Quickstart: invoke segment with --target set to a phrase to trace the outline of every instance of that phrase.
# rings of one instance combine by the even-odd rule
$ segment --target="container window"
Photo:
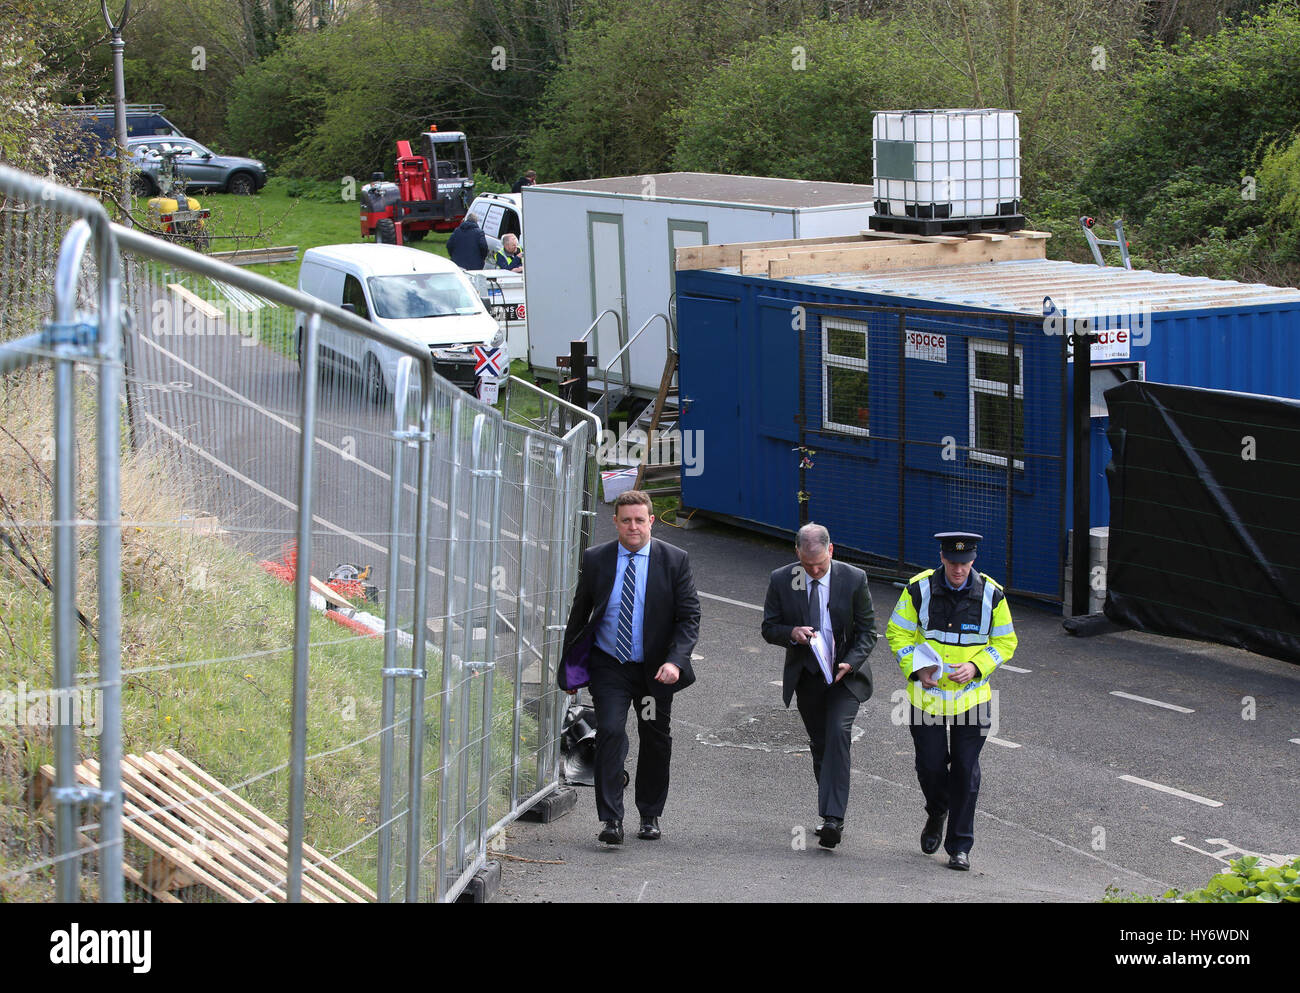
[[[1011,450],[1015,456],[1014,468],[1024,470],[1024,413],[1023,348],[1017,345],[1014,362],[1009,362],[1007,344],[993,341],[970,340],[970,460],[996,466],[1006,466],[1006,451]],[[1008,413],[1008,385],[1013,386],[1010,409]]]
[[[865,436],[869,436],[868,327],[866,323],[837,319],[822,319],[823,405],[823,430]]]

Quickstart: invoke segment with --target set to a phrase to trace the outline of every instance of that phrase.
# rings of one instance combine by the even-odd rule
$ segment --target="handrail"
[[[516,384],[531,391],[539,396],[568,410],[577,416],[590,419],[593,427],[593,439],[599,439],[601,430],[601,423],[595,414],[589,411],[516,376],[510,375],[507,381],[512,390]],[[568,440],[567,434],[560,440]],[[509,397],[507,393],[507,402]]]
[[[608,308],[597,315],[597,316],[578,340],[586,342],[588,337],[595,328],[601,319],[607,314],[611,314],[615,317],[616,323],[616,328],[621,338],[622,325],[620,313],[616,310],[612,308]]]
[[[671,341],[672,327],[670,319],[663,313],[657,312],[649,317],[602,370],[603,375],[602,379],[603,391],[600,403],[604,403],[606,414],[608,414],[609,372],[615,362],[622,358],[631,346],[656,318],[664,319],[669,343],[671,351]],[[624,389],[628,388],[630,375],[625,371],[623,385]]]
[[[611,360],[609,364],[604,367],[603,372],[606,373],[606,383],[607,381],[607,374],[613,363],[619,359],[635,341],[640,334],[644,332],[655,318],[660,318],[665,320],[667,333],[671,334],[671,325],[667,316],[662,313],[654,313],[631,337],[628,341]]]

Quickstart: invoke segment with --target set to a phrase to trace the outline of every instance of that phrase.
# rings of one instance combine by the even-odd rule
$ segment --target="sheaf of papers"
[[[938,670],[933,677],[937,681],[945,676],[950,676],[956,668],[946,663],[934,650],[928,643],[923,642],[918,644],[913,653],[913,672],[933,666],[937,666]],[[937,687],[926,687],[925,692],[938,692]]]
[[[833,682],[831,663],[834,649],[833,645],[827,646],[820,634],[814,632],[809,644],[828,684]]]

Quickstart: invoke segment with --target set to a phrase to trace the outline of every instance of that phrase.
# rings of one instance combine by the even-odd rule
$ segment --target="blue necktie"
[[[633,624],[636,594],[636,561],[634,553],[629,553],[627,557],[622,587],[617,633],[617,646],[619,662],[626,663],[632,660],[633,636]]]

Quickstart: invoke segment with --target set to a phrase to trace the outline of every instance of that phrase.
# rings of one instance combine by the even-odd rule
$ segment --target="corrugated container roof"
[[[1050,260],[1025,260],[911,269],[879,273],[833,273],[791,276],[776,281],[900,297],[1033,316],[1042,316],[1045,296],[1077,316],[1085,316],[1084,302],[1101,300],[1108,309],[1122,304],[1143,305],[1156,312],[1300,303],[1300,289],[1145,271]],[[734,266],[717,271],[739,272]]]
[[[868,185],[690,172],[663,173],[541,184],[529,188],[529,195],[551,191],[583,192],[600,195],[714,204],[734,204],[748,206],[768,206],[782,209],[853,205],[871,205],[874,200],[874,186]]]

